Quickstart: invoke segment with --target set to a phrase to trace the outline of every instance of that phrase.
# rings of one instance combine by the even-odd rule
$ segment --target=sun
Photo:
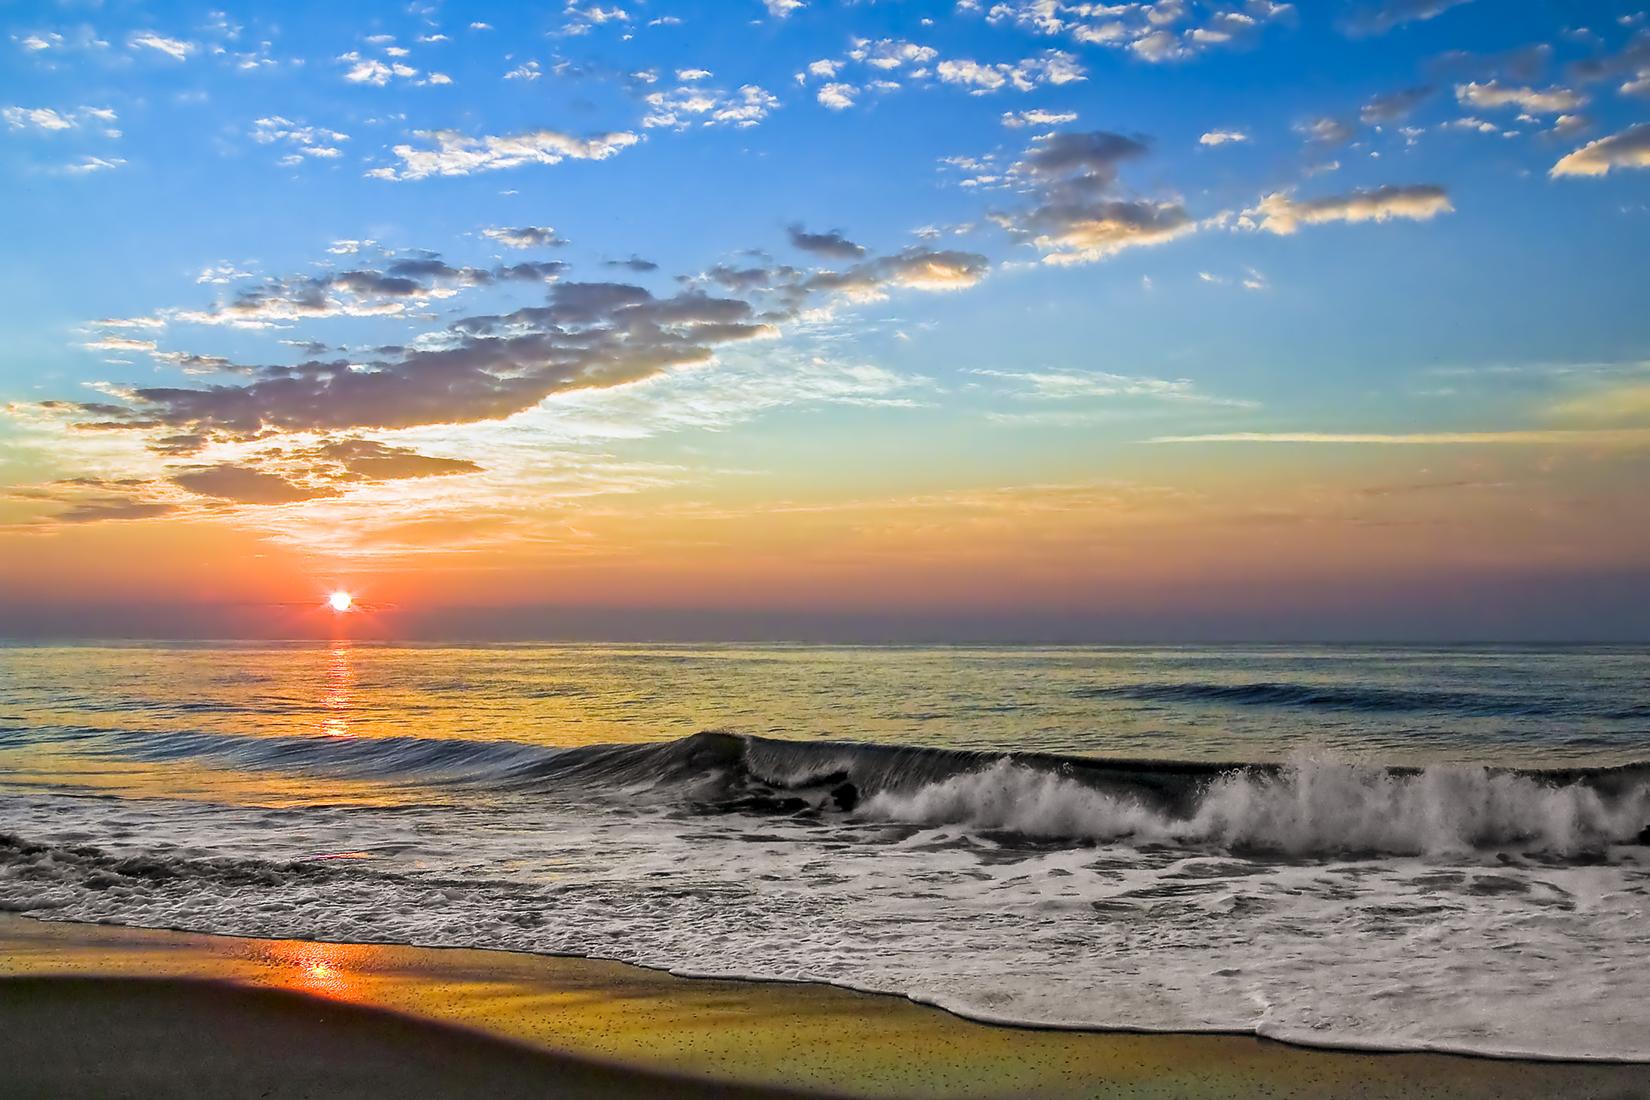
[[[331,592],[327,601],[334,612],[343,613],[351,610],[354,602],[352,595],[348,592],[343,590]]]

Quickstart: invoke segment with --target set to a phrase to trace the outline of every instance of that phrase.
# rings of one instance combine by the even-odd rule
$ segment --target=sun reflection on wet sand
[[[259,944],[255,954],[264,967],[257,980],[261,984],[336,1000],[359,1000],[361,972],[371,961],[372,949],[366,946],[302,941],[272,941]]]
[[[350,645],[339,641],[330,648],[327,662],[325,686],[322,702],[325,711],[321,731],[324,736],[335,738],[350,737],[350,719],[352,715],[357,677]]]

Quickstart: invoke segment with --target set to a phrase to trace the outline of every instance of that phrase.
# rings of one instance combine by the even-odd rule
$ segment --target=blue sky
[[[223,571],[226,593],[268,595],[251,563],[281,557],[293,578],[346,576],[405,590],[411,576],[454,571],[455,600],[496,604],[523,575],[582,578],[532,589],[534,601],[627,600],[626,574],[658,605],[742,603],[728,572],[756,569],[773,604],[792,608],[798,577],[827,576],[830,602],[872,606],[985,521],[990,555],[945,558],[929,604],[947,606],[991,574],[1018,605],[1108,604],[1081,566],[1101,544],[1214,584],[1194,550],[1218,533],[1288,520],[1325,550],[1378,529],[1368,562],[1347,560],[1343,588],[1396,575],[1608,575],[1603,603],[1640,593],[1644,529],[1627,517],[1650,439],[1650,22],[1634,4],[1400,0],[1308,5],[839,2],[219,6],[65,2],[0,4],[0,176],[4,176],[0,457],[4,554],[38,564],[50,544],[78,563],[168,531]],[[171,599],[186,578],[120,568],[93,600]],[[67,580],[17,569],[18,607]],[[865,517],[902,500],[933,522],[886,526]],[[1323,612],[1357,634],[1358,607]],[[1240,537],[1258,569],[1276,555]],[[721,564],[683,565],[718,544]]]

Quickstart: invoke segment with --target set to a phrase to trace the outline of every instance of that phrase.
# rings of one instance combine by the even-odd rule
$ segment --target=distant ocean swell
[[[1261,681],[1241,683],[1187,682],[1154,683],[1078,688],[1072,694],[1088,698],[1110,698],[1174,704],[1214,704],[1228,706],[1278,707],[1366,713],[1427,713],[1469,717],[1530,717],[1559,716],[1621,721],[1650,718],[1650,708],[1540,695],[1467,691],[1406,689],[1364,685]]]
[[[201,758],[237,767],[486,789],[521,800],[538,796],[678,804],[703,812],[797,815],[847,822],[952,827],[1050,841],[1167,845],[1289,855],[1455,855],[1506,850],[1582,859],[1616,844],[1650,843],[1650,763],[1591,769],[1513,770],[1471,765],[1388,768],[1326,755],[1298,754],[1281,764],[1219,764],[1137,761],[836,742],[804,743],[709,731],[669,742],[557,749],[522,744],[399,737],[370,739],[244,738],[184,733],[120,737],[118,753],[153,760]]]

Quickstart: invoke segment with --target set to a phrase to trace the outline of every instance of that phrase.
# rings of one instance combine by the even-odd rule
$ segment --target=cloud
[[[1574,78],[1581,81],[1595,81],[1618,75],[1627,75],[1631,78],[1617,89],[1622,95],[1642,96],[1650,92],[1650,27],[1640,27],[1620,50],[1613,55],[1583,59],[1572,64],[1569,71]]]
[[[1079,115],[1074,111],[1055,112],[1042,109],[1031,109],[1017,112],[1010,111],[1002,113],[1001,122],[1003,126],[1013,129],[1035,126],[1054,126],[1076,121]]]
[[[1562,446],[1613,446],[1636,447],[1650,446],[1650,429],[1530,429],[1521,430],[1473,432],[1376,433],[1293,432],[1255,432],[1153,437],[1147,442],[1160,444],[1221,443],[1344,444],[1413,446],[1482,445]]]
[[[1513,86],[1493,80],[1485,82],[1469,82],[1455,86],[1457,100],[1464,105],[1487,109],[1515,107],[1528,114],[1553,114],[1573,112],[1588,102],[1588,97],[1570,89],[1556,86],[1542,90],[1524,86]]]
[[[1243,224],[1252,228],[1258,218],[1258,228],[1280,235],[1293,234],[1301,224],[1322,224],[1332,222],[1380,222],[1395,218],[1423,221],[1454,210],[1443,187],[1433,185],[1389,185],[1367,190],[1355,190],[1347,194],[1297,202],[1289,193],[1278,192],[1265,196],[1256,207],[1243,213]]]
[[[182,434],[199,446],[210,438],[251,441],[275,432],[375,430],[501,419],[530,408],[554,393],[630,383],[675,367],[707,362],[719,345],[769,335],[771,327],[755,318],[749,302],[690,290],[660,299],[642,288],[618,283],[557,283],[548,287],[548,304],[501,315],[471,316],[452,323],[442,339],[429,348],[400,349],[363,361],[340,359],[251,368],[252,382],[202,387],[136,387],[124,392],[127,405],[81,405],[78,410],[107,418],[107,427]],[[917,274],[890,270],[885,277],[915,282]]]
[[[393,80],[411,80],[419,75],[419,70],[399,60],[409,52],[397,47],[387,47],[383,50],[388,60],[365,57],[358,51],[350,51],[338,56],[336,60],[348,67],[343,77],[347,82],[383,88]],[[443,73],[430,73],[420,84],[450,84],[452,80]],[[387,36],[374,36],[367,41],[382,45]]]
[[[1149,148],[1142,139],[1106,131],[1056,133],[1037,141],[1028,148],[1023,164],[1033,175],[1051,179],[1076,173],[1107,184],[1114,181],[1122,162],[1144,156]]]
[[[639,142],[639,135],[625,131],[596,134],[583,138],[552,130],[537,130],[514,135],[472,137],[452,130],[418,131],[416,136],[433,144],[434,148],[421,148],[406,144],[394,145],[393,152],[402,162],[401,169],[383,168],[367,173],[377,178],[414,180],[436,175],[452,176],[512,168],[526,164],[556,165],[564,160],[604,160]]]
[[[250,135],[258,144],[284,144],[293,149],[293,153],[281,160],[282,165],[291,166],[302,162],[305,157],[327,159],[338,158],[342,152],[335,144],[349,141],[349,135],[338,131],[298,123],[281,116],[266,116],[255,120]]]
[[[1295,5],[1271,0],[1253,0],[1212,9],[1180,0],[1159,0],[1155,3],[1095,4],[1073,0],[999,0],[985,8],[987,21],[995,25],[1012,25],[1028,33],[1067,37],[1077,44],[1122,50],[1139,60],[1150,63],[1185,62],[1211,49],[1241,47],[1252,42],[1268,24],[1294,20]]]
[[[483,268],[452,266],[433,253],[393,260],[382,268],[357,268],[277,279],[239,290],[233,298],[204,310],[171,310],[164,318],[194,324],[257,328],[299,320],[339,316],[379,316],[403,314],[409,306],[452,295],[457,289],[513,282],[542,282],[558,278],[568,265],[558,261],[534,261]]]
[[[1146,155],[1148,147],[1143,139],[1104,131],[1056,133],[1034,141],[1011,174],[1031,181],[1038,201],[1027,211],[991,213],[990,218],[1017,239],[1041,250],[1044,264],[1092,263],[1130,247],[1163,243],[1196,231],[1196,223],[1178,201],[1124,198],[1115,192],[1120,165]]]
[[[114,520],[140,520],[172,514],[179,510],[177,505],[165,502],[150,501],[121,497],[105,497],[80,501],[71,505],[63,511],[51,517],[52,522],[74,524],[100,522]]]
[[[134,49],[147,49],[161,53],[180,61],[185,60],[196,52],[199,48],[195,43],[162,36],[150,30],[134,34],[128,40],[128,47]]]
[[[1359,112],[1360,120],[1369,125],[1399,121],[1407,117],[1416,107],[1433,93],[1433,88],[1427,84],[1376,95],[1364,103]]]
[[[776,19],[784,19],[794,12],[806,6],[803,0],[761,0],[769,15]]]
[[[116,113],[113,109],[87,106],[61,112],[51,108],[32,108],[11,106],[0,109],[0,116],[12,131],[33,130],[48,134],[76,130],[88,125],[100,125],[104,126],[103,137],[118,138],[122,134],[113,126],[117,121]]]
[[[859,263],[841,272],[820,272],[802,281],[799,288],[806,294],[823,293],[842,296],[854,301],[872,301],[881,299],[889,288],[908,288],[935,291],[959,290],[976,285],[989,270],[989,263],[984,256],[975,253],[914,247],[895,254]]]
[[[1597,176],[1605,174],[1616,168],[1650,168],[1650,123],[1639,123],[1619,132],[1589,143],[1564,156],[1549,171],[1549,176]]]
[[[1206,146],[1219,146],[1224,144],[1246,142],[1250,139],[1246,132],[1228,129],[1218,129],[1205,132],[1199,137],[1199,144]]]
[[[830,110],[845,110],[853,106],[858,91],[854,86],[843,83],[829,83],[822,86],[816,94],[816,101]]]
[[[527,249],[564,246],[568,242],[558,236],[553,228],[537,226],[521,226],[519,227],[489,227],[482,230],[482,235],[512,248]]]
[[[326,443],[308,452],[300,452],[296,457],[310,457],[337,463],[348,473],[366,480],[378,481],[443,476],[480,472],[483,467],[469,460],[423,455],[409,448],[392,446],[378,441],[360,438],[347,438]]]
[[[800,250],[831,259],[844,260],[856,260],[866,256],[866,248],[848,239],[835,229],[825,233],[808,233],[799,223],[788,226],[788,234],[792,246]]]
[[[648,128],[667,127],[681,130],[697,124],[703,127],[725,126],[748,128],[758,124],[779,105],[778,99],[760,86],[747,83],[732,93],[691,81],[670,90],[650,93],[644,97],[649,109],[642,121],[642,126]]]
[[[79,161],[62,166],[62,171],[71,174],[88,174],[116,169],[127,164],[125,158],[115,157],[108,158],[88,155],[84,157]]]
[[[1341,144],[1351,140],[1355,135],[1354,129],[1342,120],[1327,115],[1296,124],[1294,129],[1308,141],[1316,144],[1329,145]]]
[[[887,72],[903,68],[911,69],[927,65],[938,57],[938,51],[931,47],[899,39],[884,38],[876,40],[856,38],[846,57],[875,69]]]
[[[970,372],[977,375],[1017,383],[1021,388],[1017,396],[1029,400],[1066,402],[1091,398],[1144,398],[1167,402],[1253,409],[1255,402],[1217,397],[1201,392],[1191,379],[1170,379],[1074,369],[1033,371],[1006,371],[985,369]]]
[[[945,60],[938,63],[936,71],[941,81],[970,87],[973,95],[991,94],[1007,87],[1026,93],[1044,85],[1061,85],[1086,79],[1085,72],[1074,56],[1059,50],[1047,50],[1037,57],[1025,59],[1015,64],[999,63],[981,63],[971,60]]]
[[[1410,23],[1431,20],[1454,8],[1469,2],[1469,0],[1385,0],[1379,3],[1367,6],[1357,11],[1343,23],[1343,30],[1354,37],[1380,35]]]
[[[81,346],[93,350],[150,352],[157,347],[156,341],[133,338],[112,334],[108,334],[85,343]]]
[[[247,466],[226,463],[192,468],[169,478],[172,483],[195,494],[245,504],[268,505],[292,503],[336,495],[337,490],[327,486],[307,487],[292,482],[278,475]]]

